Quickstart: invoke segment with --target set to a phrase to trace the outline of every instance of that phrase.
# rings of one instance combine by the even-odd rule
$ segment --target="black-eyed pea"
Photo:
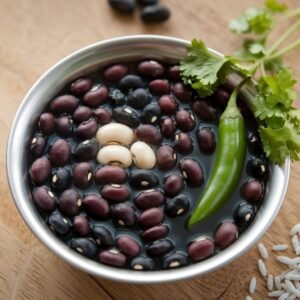
[[[133,144],[130,149],[133,159],[134,162],[137,167],[143,169],[151,169],[155,166],[156,162],[156,157],[154,152],[150,146],[144,142],[140,141],[138,141]]]
[[[119,145],[110,145],[103,147],[98,153],[97,158],[98,162],[105,165],[108,164],[119,165],[123,167],[127,167],[131,166],[132,162],[132,157],[131,153],[126,147]]]

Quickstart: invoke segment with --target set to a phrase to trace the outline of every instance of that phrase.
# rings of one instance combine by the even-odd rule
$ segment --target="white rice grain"
[[[256,277],[253,277],[250,282],[249,287],[249,293],[252,294],[255,292],[256,288]]]
[[[281,277],[279,276],[275,276],[274,281],[276,289],[279,290],[281,289]]]
[[[291,238],[293,239],[291,240],[295,254],[298,255],[300,254],[300,246],[299,239],[297,235],[295,235]]]
[[[262,259],[259,259],[258,262],[258,268],[262,276],[265,277],[268,273],[268,271]]]
[[[294,263],[291,258],[290,258],[286,256],[276,256],[277,261],[279,261],[279,262],[287,265],[291,265],[294,264]]]
[[[268,256],[268,252],[266,248],[263,243],[259,243],[258,248],[259,251],[262,258],[264,259],[268,259],[269,255]]]
[[[289,291],[289,294],[292,294],[296,296],[296,297],[300,297],[300,291],[296,289],[293,283],[289,280],[285,280],[285,284],[284,282],[283,287],[288,293]]]
[[[245,300],[253,300],[253,298],[251,296],[247,295]]]
[[[294,225],[291,230],[290,233],[291,236],[293,236],[300,232],[300,223],[299,223],[295,225]]]
[[[274,245],[272,248],[273,251],[284,251],[288,249],[288,245],[286,244],[277,244],[279,245]]]
[[[270,292],[269,291],[268,296],[272,298],[275,297],[279,297],[284,294],[284,291],[282,290],[278,290],[274,291]]]
[[[287,299],[288,300],[294,300],[298,297],[294,295],[290,295]]]
[[[300,257],[296,257],[292,259],[291,260],[293,266],[294,264],[296,268],[298,263],[299,265],[300,263]]]
[[[287,292],[285,293],[284,293],[277,299],[280,300],[285,300],[291,295]]]
[[[267,282],[267,287],[269,291],[272,291],[273,290],[273,286],[274,280],[273,279],[273,275],[270,274],[268,277]]]

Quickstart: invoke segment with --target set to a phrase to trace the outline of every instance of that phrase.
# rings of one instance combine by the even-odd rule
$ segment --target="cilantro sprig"
[[[287,5],[276,0],[266,0],[262,8],[250,8],[239,18],[230,22],[229,28],[234,32],[240,34],[247,34],[243,44],[243,48],[237,51],[235,55],[221,56],[209,51],[203,41],[194,39],[188,49],[187,55],[181,63],[182,78],[185,83],[190,85],[201,97],[211,95],[217,86],[225,82],[229,74],[236,71],[246,76],[257,79],[257,95],[251,107],[259,125],[259,133],[264,147],[264,151],[271,161],[277,164],[281,164],[289,157],[292,161],[300,159],[300,110],[294,107],[293,103],[297,96],[294,89],[296,83],[292,71],[283,61],[283,56],[300,45],[300,39],[293,40],[289,45],[287,41],[295,32],[300,31],[300,7],[292,10],[288,9]],[[269,36],[276,27],[280,26],[286,20],[293,19],[293,24],[270,46]]]

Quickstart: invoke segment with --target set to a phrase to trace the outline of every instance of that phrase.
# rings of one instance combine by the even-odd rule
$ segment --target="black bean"
[[[46,148],[47,144],[46,138],[41,134],[35,134],[35,135],[32,140],[30,146],[30,150],[33,157],[40,157],[44,152]]]
[[[62,137],[67,137],[71,135],[73,131],[73,120],[68,116],[63,116],[55,119],[55,129],[57,134]]]
[[[216,110],[207,103],[206,101],[202,100],[198,100],[194,102],[193,103],[193,110],[195,113],[201,120],[209,122],[214,121],[216,118]]]
[[[210,154],[214,152],[216,147],[216,143],[215,136],[213,132],[210,128],[206,127],[201,127],[203,128],[198,129],[197,134],[197,139],[199,147],[199,148],[203,153]]]
[[[233,222],[229,221],[224,221],[224,222],[220,224],[216,230],[214,237],[216,245],[223,249],[227,247],[233,243],[237,238],[238,236],[238,232],[237,227]]]
[[[116,267],[123,267],[126,263],[126,256],[115,249],[109,249],[111,250],[107,250],[100,253],[98,257],[99,261],[105,264],[110,265]]]
[[[192,130],[195,126],[195,122],[196,123],[193,115],[191,112],[184,109],[181,109],[177,111],[176,116],[177,127],[183,131],[185,132],[188,131]]]
[[[262,183],[257,180],[249,180],[242,186],[241,191],[241,196],[248,201],[251,202],[255,203],[261,200],[263,195],[264,189]]]
[[[59,207],[62,213],[63,213],[69,216],[74,216],[78,214],[80,206],[82,205],[82,200],[80,195],[76,190],[72,189],[67,189],[69,190],[65,190],[61,195],[59,199]]]
[[[116,240],[116,245],[122,253],[129,257],[134,257],[139,255],[141,251],[141,247],[137,241],[131,237],[127,235],[121,235],[123,236],[119,236]]]
[[[137,219],[136,214],[134,208],[130,205],[126,203],[120,203],[115,205],[111,207],[112,213],[112,217],[115,222],[118,225],[116,226],[128,227],[133,226],[136,222]]]
[[[55,208],[56,200],[55,196],[54,195],[48,187],[44,186],[40,187],[38,187],[33,190],[32,195],[34,203],[41,209],[44,211],[50,212],[51,211]]]
[[[92,112],[91,108],[90,108],[86,106],[79,106],[74,112],[72,117],[73,117],[74,122],[78,123],[77,124],[87,120],[91,117],[93,112]]]
[[[177,156],[173,148],[169,145],[163,145],[158,148],[156,153],[157,161],[158,168],[163,171],[166,171],[171,169],[175,167],[177,160]]]
[[[186,103],[190,103],[190,102],[192,99],[192,95],[190,89],[181,82],[176,82],[178,83],[174,83],[171,87],[171,90],[176,98],[180,101]]]
[[[82,215],[78,215],[80,216],[75,216],[74,220],[73,221],[73,227],[76,232],[81,236],[87,236],[90,230],[90,225],[88,220],[86,216]]]
[[[63,96],[59,96],[52,101],[50,105],[50,108],[53,112],[58,113],[71,113],[77,108],[79,104],[79,100],[75,97],[72,95],[61,95]]]
[[[42,132],[47,135],[51,135],[54,132],[55,128],[55,120],[54,116],[50,113],[44,113],[40,116],[39,121],[39,126]]]
[[[114,245],[114,238],[112,232],[106,227],[102,225],[97,224],[92,227],[92,235],[96,242],[98,246],[99,246],[102,248],[106,248],[110,247]]]
[[[141,14],[141,18],[144,22],[148,23],[163,22],[169,19],[170,15],[170,11],[167,7],[162,5],[156,4],[157,5],[145,6],[142,10]]]
[[[130,192],[126,186],[122,185],[114,184],[110,184],[112,185],[108,185],[104,186],[101,190],[101,193],[102,197],[110,201],[117,202],[123,202],[128,200],[130,196]]]
[[[148,104],[151,102],[151,96],[146,89],[142,88],[138,88],[129,94],[127,100],[127,104],[132,107],[138,109],[142,109]]]
[[[230,96],[229,92],[222,88],[217,88],[214,93],[212,97],[214,101],[218,104],[219,107],[224,108],[225,108],[229,100]]]
[[[51,166],[50,162],[46,157],[42,157],[35,160],[32,165],[29,172],[31,179],[35,184],[40,185],[46,182],[50,178],[51,174]]]
[[[184,181],[182,176],[176,173],[172,173],[164,178],[164,184],[163,186],[165,194],[170,197],[176,196],[178,194],[184,189]]]
[[[245,202],[241,202],[236,208],[233,215],[233,218],[236,224],[239,228],[242,231],[248,227],[251,223],[254,218],[256,213],[256,209],[255,206]]]
[[[174,247],[173,243],[170,240],[166,239],[162,239],[157,241],[156,241],[149,245],[146,250],[149,256],[154,257],[159,257],[163,256],[168,253],[175,248]]]
[[[71,179],[71,175],[69,170],[65,168],[57,168],[52,170],[51,185],[54,190],[61,191],[65,189],[69,186]]]
[[[154,207],[157,207],[161,205],[165,202],[165,197],[163,193],[161,191],[153,189],[150,189],[139,193],[135,198],[135,204],[139,209],[144,210]]]
[[[49,158],[53,166],[54,166],[58,167],[63,166],[69,162],[71,158],[71,149],[70,145],[66,140],[62,139],[59,139],[55,141],[51,147],[49,153]]]
[[[184,214],[188,211],[190,206],[190,202],[188,197],[182,194],[170,199],[166,202],[165,209],[166,214],[170,217],[172,218],[183,215]]]
[[[152,241],[163,238],[169,233],[169,228],[165,225],[159,225],[150,228],[146,230],[141,234],[141,238],[145,240],[146,241]]]
[[[88,106],[91,107],[96,107],[101,104],[108,99],[109,93],[108,88],[102,85],[97,85],[91,88],[88,92],[84,94],[83,99],[83,103]]]
[[[97,252],[97,246],[93,240],[88,238],[75,238],[77,239],[72,239],[70,242],[70,247],[75,250],[79,253],[85,256],[90,258],[94,258],[96,256]]]
[[[152,188],[158,185],[159,184],[159,180],[158,176],[154,172],[146,170],[135,170],[133,171],[132,171],[129,177],[129,184],[135,189],[147,189]]]
[[[176,81],[180,81],[181,79],[181,74],[180,67],[179,65],[175,65],[170,67],[169,67],[167,71],[167,75],[171,80]]]
[[[172,118],[167,117],[167,118],[162,119],[161,123],[160,124],[161,134],[166,138],[172,138],[174,136],[176,129],[176,121]]]
[[[176,113],[178,107],[178,103],[172,96],[168,95],[164,95],[160,97],[158,101],[160,108],[162,112],[162,113],[170,115]]]
[[[150,61],[144,61],[138,64],[137,69],[138,73],[143,76],[151,78],[159,78],[164,75],[164,68],[159,62],[152,60],[148,60]],[[143,15],[143,12],[142,13]]]
[[[144,228],[149,228],[157,225],[161,223],[164,219],[164,215],[163,211],[159,208],[153,207],[155,208],[151,208],[144,211],[142,213],[139,217],[139,221],[140,225]]]
[[[75,186],[79,188],[85,189],[89,187],[91,184],[93,180],[93,169],[90,163],[86,162],[82,162],[77,164],[76,164],[73,169],[73,181]]]
[[[186,254],[179,252],[175,252],[165,257],[163,261],[163,268],[166,269],[171,269],[185,266],[189,264],[188,258]]]
[[[257,155],[259,155],[263,153],[263,148],[262,143],[257,133],[250,132],[247,137],[248,143],[248,148],[252,154]]]
[[[93,110],[93,114],[96,120],[99,124],[104,125],[110,123],[112,118],[111,114],[112,113],[105,108],[101,108],[101,107]]]
[[[191,138],[187,133],[180,132],[175,134],[175,141],[174,146],[175,150],[181,154],[190,154],[193,150],[193,142]]]
[[[63,217],[59,212],[55,211],[50,215],[49,216],[47,221],[50,229],[54,232],[59,235],[65,235],[69,233],[70,229],[70,225],[67,219],[63,218]]]
[[[127,179],[127,175],[126,171],[122,168],[117,166],[104,166],[96,170],[95,177],[95,183],[98,185],[102,185],[112,183],[120,184],[125,182]]]
[[[162,136],[159,130],[155,126],[146,124],[143,124],[138,127],[135,132],[138,139],[145,141],[147,143],[155,145],[160,144],[162,140]]]
[[[153,125],[157,124],[160,119],[161,113],[160,107],[155,103],[150,103],[144,108],[140,118],[141,122],[147,124],[153,124]]]
[[[149,90],[150,90],[152,94],[157,95],[161,95],[166,94],[168,93],[170,89],[170,85],[168,81],[169,80],[161,79],[157,79],[152,81],[148,83]]]
[[[136,4],[135,5],[135,0],[108,0],[108,2],[113,9],[121,13],[128,14],[130,14],[134,12]]]
[[[131,269],[138,271],[147,270],[153,270],[155,266],[155,264],[153,260],[151,258],[143,256],[141,256],[133,259],[130,264]]]
[[[124,105],[126,101],[126,97],[124,93],[117,89],[110,90],[109,97],[113,105],[114,106],[122,106]]]
[[[179,168],[181,171],[187,183],[192,187],[198,187],[202,185],[204,180],[204,174],[202,168],[199,163],[199,162],[193,159],[188,159],[188,158],[180,161]]]
[[[158,0],[138,0],[138,2],[141,6],[145,6],[157,4],[158,2]]]
[[[88,161],[96,158],[99,148],[98,142],[94,139],[90,139],[82,142],[76,146],[74,153],[77,160],[78,161]]]
[[[128,107],[118,107],[113,110],[112,116],[115,121],[126,125],[132,128],[134,128],[138,126],[140,122],[138,114],[132,109]]]
[[[82,202],[85,209],[91,216],[102,219],[106,219],[109,217],[110,213],[110,207],[106,200],[105,200],[97,194],[95,193],[90,193],[86,195],[85,195]]]
[[[104,71],[103,76],[105,80],[110,81],[118,81],[122,79],[128,72],[128,66],[121,64],[117,64],[109,67]]]
[[[83,139],[87,139],[91,138],[95,136],[98,129],[98,126],[96,121],[94,118],[90,118],[90,119],[79,124],[79,125],[76,130],[76,133],[79,138]]]
[[[141,88],[145,87],[145,84],[141,77],[136,75],[127,75],[121,79],[120,84],[119,84],[121,89],[126,92],[137,89],[137,88]]]
[[[71,84],[70,88],[70,92],[73,94],[77,95],[81,95],[85,93],[89,90],[90,90],[93,84],[91,79],[87,78],[79,78]]]
[[[267,162],[263,159],[256,157],[252,157],[248,162],[246,168],[247,168],[247,172],[252,176],[257,179],[265,179],[267,175],[268,171],[268,167]]]
[[[213,255],[215,251],[215,246],[214,242],[211,238],[207,237],[200,237],[196,239],[188,246],[188,254],[190,257],[194,262],[203,260]]]

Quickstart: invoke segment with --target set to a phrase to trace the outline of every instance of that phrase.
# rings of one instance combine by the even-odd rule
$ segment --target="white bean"
[[[100,149],[98,153],[97,158],[98,162],[104,164],[115,164],[120,165],[124,167],[128,167],[131,166],[132,162],[132,156],[130,152],[126,147],[118,145],[109,145]]]
[[[131,146],[130,150],[132,154],[135,165],[139,168],[148,169],[150,169],[154,167],[156,163],[156,157],[154,152],[150,146],[144,142],[139,141],[137,142],[136,142]]]

